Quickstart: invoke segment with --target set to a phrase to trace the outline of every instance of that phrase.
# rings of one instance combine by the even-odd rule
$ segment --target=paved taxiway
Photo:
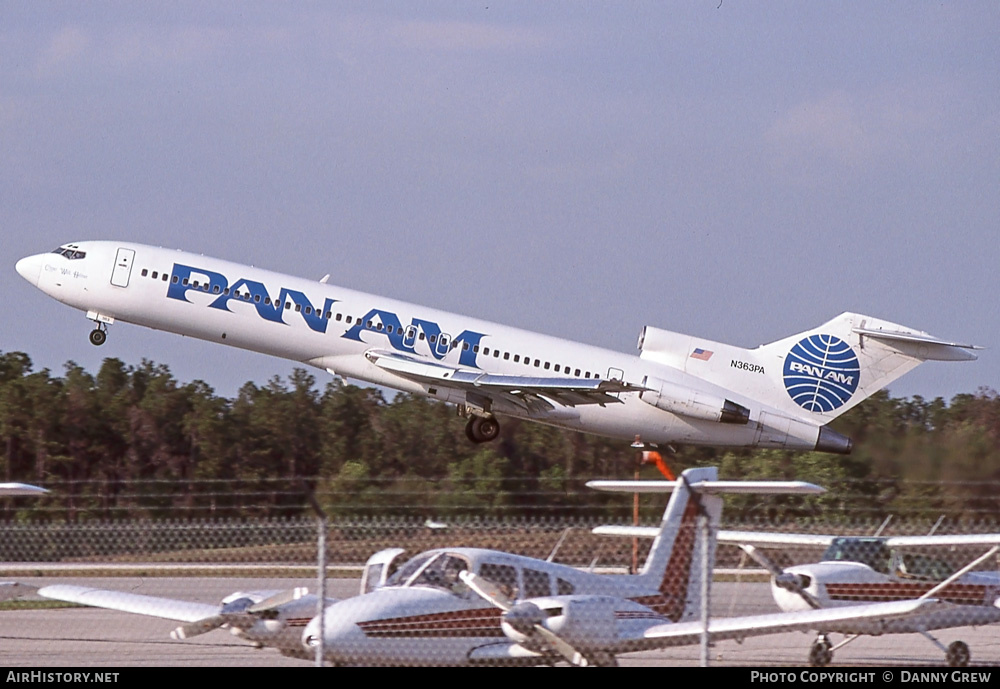
[[[310,662],[283,657],[272,649],[254,649],[222,629],[184,641],[173,641],[168,635],[178,624],[168,620],[90,608],[70,608],[51,610],[22,610],[0,611],[0,667],[130,667],[169,666],[308,667]],[[194,577],[34,578],[22,577],[18,580],[35,585],[68,583],[214,603],[235,590],[287,588],[316,585],[312,579],[237,579]],[[865,637],[837,651],[833,666],[937,666],[943,662],[943,654],[918,635],[897,635],[877,638]],[[718,643],[710,653],[713,666],[805,666],[812,633],[789,633],[745,640],[742,645],[731,641]],[[776,611],[766,583],[716,583],[713,594],[713,612],[718,615],[741,615]],[[997,626],[943,630],[936,635],[945,644],[960,638],[970,645],[973,666],[1000,664],[1000,636]],[[698,666],[700,654],[697,646],[654,651],[621,657],[621,665]],[[359,585],[356,579],[331,579],[328,594],[337,598],[356,594]]]

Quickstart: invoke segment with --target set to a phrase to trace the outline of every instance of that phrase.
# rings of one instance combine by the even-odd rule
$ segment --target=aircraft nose
[[[33,255],[21,259],[16,263],[15,267],[18,273],[25,279],[34,286],[38,285],[40,275],[43,262],[43,255]]]

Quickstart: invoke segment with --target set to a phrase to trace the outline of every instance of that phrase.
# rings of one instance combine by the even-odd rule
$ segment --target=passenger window
[[[520,359],[520,356],[516,354],[514,356],[514,361],[515,363],[519,363]]]
[[[144,268],[141,271],[141,275],[142,277],[146,277],[148,274],[148,270]]]
[[[545,370],[549,370],[550,368],[550,362],[545,362],[543,367]]]
[[[523,571],[525,597],[530,598],[551,595],[551,588],[550,579],[548,573],[537,571],[526,567]]]
[[[165,272],[163,275],[162,273],[162,281],[166,281],[168,280],[168,276]]]
[[[515,600],[519,598],[519,593],[517,581],[517,572],[514,566],[486,563],[481,566],[479,575],[498,586],[503,594],[511,600]]]
[[[510,356],[510,354],[509,352],[505,352],[503,356],[504,360],[509,360]]]
[[[488,356],[490,353],[490,349],[487,347],[483,349],[483,352],[484,356]],[[478,345],[477,348],[476,347],[475,351],[478,351]]]
[[[153,280],[158,279],[158,271],[153,271],[151,276]]]

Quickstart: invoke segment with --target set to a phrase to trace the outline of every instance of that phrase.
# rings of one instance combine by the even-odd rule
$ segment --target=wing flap
[[[479,395],[503,397],[529,412],[544,412],[552,408],[551,402],[568,407],[590,404],[602,405],[622,402],[616,395],[625,392],[641,392],[645,387],[615,379],[523,376],[504,374],[494,374],[476,370],[465,369],[415,356],[384,350],[369,350],[365,355],[373,364],[387,371],[424,384],[436,384],[473,392]]]

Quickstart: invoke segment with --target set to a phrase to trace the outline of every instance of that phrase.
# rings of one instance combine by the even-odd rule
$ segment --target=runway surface
[[[169,634],[178,623],[150,617],[91,608],[0,611],[0,667],[56,668],[61,667],[107,668],[144,667],[308,667],[311,662],[287,658],[272,649],[255,649],[221,629],[184,641],[171,640]],[[285,589],[297,586],[316,587],[313,579],[238,579],[211,577],[99,577],[19,577],[18,581],[39,586],[60,583],[84,585],[151,595],[215,603],[234,591],[254,589]],[[832,667],[941,666],[944,654],[919,635],[896,635],[880,637],[864,637],[836,651]],[[814,636],[810,633],[788,633],[745,640],[743,644],[729,641],[717,643],[710,652],[711,665],[751,667],[807,666],[807,653]],[[726,616],[776,612],[767,583],[716,583],[712,596],[712,614]],[[1000,629],[993,627],[942,630],[935,634],[945,645],[958,638],[969,644],[973,666],[1000,665]],[[697,666],[701,655],[698,646],[632,654],[619,658],[622,666]],[[357,594],[359,581],[353,579],[331,579],[327,595],[344,597]]]

